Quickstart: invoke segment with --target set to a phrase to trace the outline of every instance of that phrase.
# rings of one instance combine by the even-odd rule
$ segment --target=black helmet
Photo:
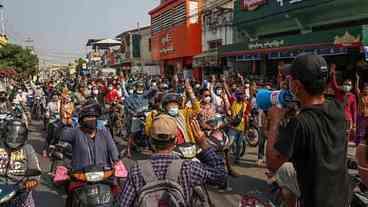
[[[101,114],[101,108],[100,106],[97,102],[93,100],[89,100],[81,107],[79,115],[79,120],[82,120],[84,117],[91,116],[99,117]]]
[[[167,94],[162,97],[161,104],[161,109],[164,110],[167,104],[173,102],[177,102],[175,103],[180,104],[180,96],[178,94],[174,93],[169,93]]]
[[[9,120],[6,124],[4,129],[2,138],[6,146],[12,149],[18,149],[22,147],[26,142],[28,138],[28,130],[25,123],[23,122],[19,119],[12,119],[14,120]]]

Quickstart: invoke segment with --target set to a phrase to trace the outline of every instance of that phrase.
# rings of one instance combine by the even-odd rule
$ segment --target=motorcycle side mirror
[[[35,169],[28,169],[25,173],[25,177],[29,177],[38,176],[42,174],[43,173],[39,170]]]

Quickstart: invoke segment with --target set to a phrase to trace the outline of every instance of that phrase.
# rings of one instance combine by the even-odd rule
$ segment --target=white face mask
[[[98,95],[99,91],[97,90],[93,90],[93,94],[96,95]]]
[[[205,96],[207,97],[204,97],[203,101],[206,103],[211,103],[211,97],[209,96]]]
[[[177,107],[173,107],[168,110],[168,114],[171,116],[177,116],[178,112],[179,112],[179,108]]]
[[[109,91],[113,90],[113,87],[108,87],[108,90],[111,90]]]
[[[250,84],[245,84],[245,87],[248,88],[250,87]]]
[[[216,91],[216,95],[221,96],[222,92],[222,90],[221,89],[217,89]]]
[[[135,92],[133,91],[135,90],[132,89],[128,90],[129,95],[130,94],[133,94]]]
[[[343,90],[346,92],[350,92],[352,90],[352,86],[348,85],[343,85]]]

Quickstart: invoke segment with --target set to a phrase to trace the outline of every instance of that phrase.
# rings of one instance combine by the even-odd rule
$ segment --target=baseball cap
[[[151,135],[154,140],[161,142],[166,142],[170,141],[174,138],[176,137],[177,129],[177,124],[176,119],[170,116],[165,114],[162,114],[158,116],[153,120],[153,124],[151,130]]]
[[[282,72],[284,75],[288,75],[292,76],[293,79],[299,80],[304,84],[310,84],[314,82],[315,81],[322,81],[327,82],[329,78],[329,68],[327,63],[325,59],[321,56],[316,54],[310,53],[302,53],[296,57],[294,61],[290,64],[285,65]]]

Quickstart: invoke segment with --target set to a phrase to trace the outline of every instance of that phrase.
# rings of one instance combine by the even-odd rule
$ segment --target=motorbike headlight
[[[16,192],[17,191],[12,191],[12,192],[6,195],[0,199],[0,204],[7,202],[15,196]]]
[[[180,152],[182,152],[183,156],[188,159],[188,158],[190,159],[195,157],[197,153],[197,151],[195,145],[193,145],[189,147],[180,147]]]
[[[104,172],[88,172],[90,173],[85,173],[86,180],[89,182],[98,182],[103,180],[105,175]]]

